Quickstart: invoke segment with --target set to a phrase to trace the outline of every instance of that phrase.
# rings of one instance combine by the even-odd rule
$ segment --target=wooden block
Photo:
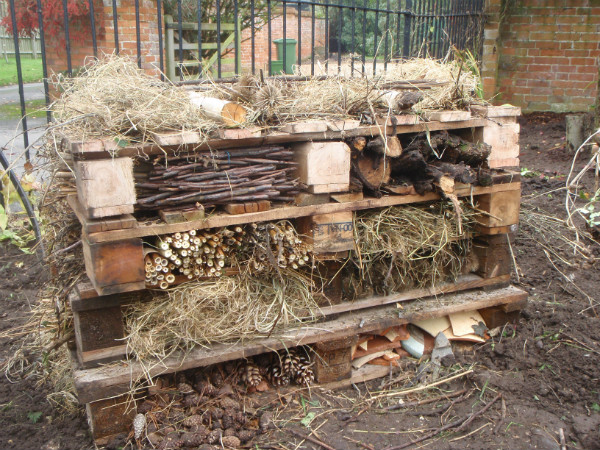
[[[438,111],[424,112],[422,115],[425,119],[429,121],[450,122],[463,121],[471,119],[471,111],[455,111]]]
[[[259,137],[261,136],[261,129],[257,127],[253,127],[249,128],[221,128],[218,130],[218,134],[221,139],[245,139]]]
[[[179,132],[166,133],[162,133],[148,132],[152,138],[158,145],[163,146],[179,146],[188,144],[192,144],[201,142],[203,140],[199,132],[193,131],[177,131]]]
[[[352,192],[348,193],[332,194],[330,195],[331,199],[339,203],[343,203],[359,201],[363,200],[364,196],[362,191],[360,192]]]
[[[360,121],[352,119],[343,119],[337,120],[327,121],[327,126],[329,130],[334,131],[345,131],[355,129],[360,126]]]
[[[520,199],[520,190],[513,190],[509,191],[501,191],[488,194],[484,194],[477,197],[478,208],[489,214],[481,214],[477,216],[477,220],[478,224],[488,227],[510,226],[519,223]]]
[[[405,115],[396,115],[379,117],[376,119],[376,123],[381,126],[387,126],[389,127],[407,125],[414,125],[420,122],[419,116],[415,114],[407,114]]]
[[[310,187],[311,185],[324,186],[328,189],[332,189],[336,192],[343,188],[346,192],[349,188],[350,176],[350,149],[344,142],[305,142],[296,144],[292,147],[295,152],[295,158],[298,165],[297,174],[300,181]],[[321,187],[312,191],[312,193],[320,193],[327,192]]]
[[[113,398],[96,401],[86,404],[86,412],[93,439],[97,445],[105,445],[108,441],[110,437],[123,433],[129,433],[132,426],[132,422],[136,412],[134,407],[128,403],[129,398],[126,394]]]
[[[512,167],[519,167],[520,165],[520,159],[518,158],[507,158],[505,159],[496,159],[488,162],[489,167],[493,169],[497,168]]]
[[[316,380],[320,383],[324,383],[338,381],[346,379],[350,377],[352,372],[351,359],[351,352],[352,346],[356,343],[357,337],[354,336],[343,339],[315,344],[315,363],[314,367]]]
[[[329,203],[330,199],[330,195],[328,193],[318,194],[314,194],[301,192],[295,196],[294,205],[299,206],[317,205]]]
[[[478,127],[474,129],[474,142],[483,142],[491,146],[491,152],[488,158],[489,167],[518,166],[517,160],[519,156],[519,137],[520,127],[513,115],[506,117],[496,117],[493,121],[489,121],[484,127]],[[495,163],[497,161],[502,163]]]
[[[319,306],[326,306],[338,304],[342,303],[342,282],[341,269],[344,263],[339,259],[333,259],[331,260],[325,260],[318,264],[318,272],[320,276],[324,280],[322,294],[318,294],[314,297]]]
[[[73,194],[67,196],[67,201],[75,213],[82,226],[83,232],[87,234],[88,233],[134,228],[138,226],[137,221],[133,215],[127,214],[99,219],[88,219],[78,200],[77,195]]]
[[[109,152],[115,154],[120,148],[117,141],[109,139],[99,139],[97,140],[88,141],[72,142],[70,144],[70,149],[73,154],[80,154],[100,152]]]
[[[87,218],[99,218],[112,215],[129,214],[133,212],[136,201],[131,158],[116,158],[104,160],[75,161],[75,170],[78,199]]]
[[[516,323],[518,320],[520,315],[520,311],[518,310],[508,312],[504,311],[503,306],[493,306],[495,307],[486,308],[479,310],[479,314],[480,313],[487,327],[490,329],[503,326],[510,323]]]
[[[84,368],[94,367],[99,364],[121,359],[126,355],[126,346],[123,342],[124,335],[123,318],[120,306],[106,307],[105,308],[82,311],[73,311],[75,338],[77,346],[77,356],[80,363]]]
[[[266,211],[270,209],[271,205],[270,201],[266,200],[260,200],[255,202],[237,203],[233,203],[224,205],[224,210],[228,213],[234,215],[248,213],[253,213],[257,212]]]
[[[354,249],[353,222],[353,214],[351,211],[328,214],[318,215],[297,219],[299,233],[307,236],[307,243],[312,246],[314,253],[338,252]]]
[[[473,241],[473,251],[478,259],[478,268],[476,273],[484,278],[488,279],[510,274],[512,270],[512,266],[513,262],[508,240],[511,235],[503,234],[505,235],[487,236],[480,236]],[[500,284],[507,284],[507,281]]]
[[[160,210],[159,215],[163,221],[170,224],[173,223],[179,223],[203,219],[205,216],[205,211],[203,205],[199,205],[195,208],[186,209],[180,210]]]
[[[300,133],[307,133],[324,132],[328,130],[328,125],[326,121],[311,121],[309,122],[302,122],[286,124],[282,129],[284,132],[289,133],[295,134]]]
[[[488,106],[472,105],[470,108],[472,112],[478,116],[487,118],[510,117],[515,117],[521,115],[521,109],[522,108],[510,105],[494,106]]]
[[[85,264],[88,277],[96,290],[100,294],[107,294],[141,289],[145,289],[145,274],[142,239],[132,239],[103,243],[89,243],[86,236],[82,236],[82,241]]]
[[[312,185],[308,186],[308,191],[313,194],[327,193],[334,192],[341,192],[349,190],[350,186],[351,185],[343,183],[344,184],[330,184]]]
[[[122,297],[118,295],[108,295],[102,296],[97,294],[91,283],[79,283],[69,296],[69,302],[73,312],[79,312],[120,306],[122,302]]]

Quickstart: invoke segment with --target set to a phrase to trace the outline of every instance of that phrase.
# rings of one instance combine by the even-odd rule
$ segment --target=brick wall
[[[256,70],[263,69],[267,71],[269,42],[268,41],[268,26],[265,24],[258,24],[255,28],[255,64]],[[311,20],[312,15],[307,12],[302,12],[301,21],[301,56],[304,61],[310,59],[311,53],[312,25]],[[252,52],[251,31],[249,28],[242,31],[242,47],[241,52],[242,70],[245,71],[251,70]],[[286,10],[286,37],[293,39],[298,40],[298,14],[296,9],[287,7]],[[315,50],[320,54],[324,54],[325,40],[325,19],[315,19]],[[272,17],[271,26],[272,40],[278,39],[283,37],[283,15],[281,9],[276,9]],[[276,46],[271,42],[272,61],[278,59],[277,56]],[[297,60],[298,44],[296,50],[295,63]]]
[[[554,111],[559,112],[588,110],[595,104],[598,94],[600,46],[600,2],[596,0],[524,0],[510,1],[488,0],[487,9],[487,21],[484,33],[484,57],[482,63],[482,74],[485,94],[494,98],[495,104],[509,103],[520,106],[526,111]]]
[[[157,19],[156,1],[152,0],[140,0],[139,5],[142,66],[148,73],[158,73],[159,61]],[[134,1],[120,0],[117,3],[117,12],[119,48],[120,54],[125,54],[137,57],[136,38],[136,22]],[[115,51],[112,0],[94,0],[94,4],[98,55],[111,54]],[[65,45],[59,45],[55,42],[46,42],[46,58],[49,75],[67,70],[67,54]],[[70,41],[71,61],[74,69],[84,64],[86,57],[94,56],[91,30],[88,39],[84,41]],[[88,30],[92,29],[89,20],[85,24]],[[64,33],[61,40],[64,41]]]

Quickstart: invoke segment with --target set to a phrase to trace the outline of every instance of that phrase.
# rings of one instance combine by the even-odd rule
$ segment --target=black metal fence
[[[284,49],[291,34],[296,36],[297,52],[282,54],[281,67],[288,67],[288,58],[293,57],[296,71],[306,75],[315,74],[317,62],[326,74],[344,73],[354,76],[385,71],[393,59],[420,56],[445,57],[451,49],[468,50],[478,59],[481,53],[484,0],[252,0],[248,1],[230,0],[123,0],[119,1],[58,0],[5,0],[8,7],[8,16],[2,19],[12,33],[14,44],[25,157],[30,160],[30,144],[19,41],[32,33],[38,34],[40,39],[46,105],[50,102],[47,78],[51,68],[47,62],[49,28],[55,33],[58,27],[63,39],[58,45],[56,39],[51,46],[62,45],[66,61],[64,73],[69,77],[82,62],[81,53],[74,50],[82,44],[73,37],[88,25],[87,43],[91,40],[90,55],[96,57],[102,53],[129,53],[141,68],[150,56],[141,48],[148,48],[150,43],[142,41],[142,30],[153,26],[157,42],[152,42],[158,53],[153,59],[163,79],[166,73],[165,48],[166,28],[170,27],[176,39],[175,52],[177,59],[176,81],[182,82],[185,74],[201,78],[210,73],[216,79],[224,75],[225,52],[230,51],[231,45],[225,45],[224,33],[229,33],[235,48],[236,57],[231,71],[235,74],[263,70],[263,75],[273,75],[275,57],[271,43],[276,38],[283,38]],[[135,49],[124,46],[123,8],[129,8],[135,18]],[[63,15],[49,24],[44,10],[51,2]],[[266,30],[267,48],[266,70],[257,55],[264,52],[265,41],[258,38]],[[250,54],[246,59],[239,57],[242,41]],[[297,11],[295,20],[290,22],[287,13],[293,9]],[[24,27],[17,21],[29,13],[29,19]],[[77,19],[73,15],[73,4],[79,5]],[[99,20],[104,24],[102,37]],[[206,60],[213,62],[207,69]],[[165,20],[167,15],[172,18],[169,23]],[[129,30],[128,43],[133,38]],[[282,29],[275,26],[278,19]],[[324,35],[318,35],[319,27]]]

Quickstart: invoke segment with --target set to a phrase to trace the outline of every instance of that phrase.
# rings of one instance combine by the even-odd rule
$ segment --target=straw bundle
[[[267,280],[249,276],[225,277],[199,283],[188,283],[169,290],[167,295],[156,298],[151,302],[140,303],[132,305],[126,315],[127,340],[129,351],[141,360],[151,357],[162,359],[175,350],[189,350],[196,346],[204,346],[214,343],[232,342],[242,339],[267,335],[276,327],[282,327],[301,320],[316,318],[318,307],[311,292],[313,281],[292,271],[285,271],[283,276]]]
[[[61,98],[54,103],[51,108],[56,121],[64,124],[61,131],[69,137],[86,138],[114,136],[125,141],[145,141],[150,139],[149,132],[161,132],[173,130],[193,130],[205,135],[216,126],[214,122],[206,119],[201,110],[192,104],[186,91],[147,75],[129,58],[113,56],[108,56],[101,60],[94,60],[85,66],[79,76],[72,78],[59,77],[55,82],[56,88],[64,93]]]
[[[417,112],[431,110],[463,109],[472,103],[478,103],[482,101],[477,98],[475,92],[479,81],[475,75],[461,63],[456,61],[441,61],[428,58],[417,58],[390,65],[388,70],[384,75],[382,82],[393,82],[399,80],[434,80],[441,84],[433,86],[429,89],[422,90],[423,99],[413,107]]]
[[[358,246],[355,264],[358,268],[359,281],[352,280],[354,295],[363,290],[374,290],[380,293],[397,292],[410,287],[421,287],[435,284],[448,278],[454,278],[460,274],[462,267],[466,262],[470,247],[467,231],[472,221],[473,211],[464,207],[461,216],[463,231],[459,232],[458,221],[451,209],[440,202],[427,208],[410,206],[385,208],[384,210],[357,215],[355,222],[355,238]]]

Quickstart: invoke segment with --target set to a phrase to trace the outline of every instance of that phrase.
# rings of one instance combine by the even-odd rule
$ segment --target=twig
[[[386,407],[385,410],[395,410],[403,408],[407,408],[415,406],[420,406],[422,405],[436,402],[440,400],[452,398],[460,396],[466,393],[468,389],[464,389],[445,395],[443,395],[418,401],[399,404]]]
[[[470,414],[466,417],[457,420],[443,426],[427,434],[416,440],[397,446],[386,447],[384,450],[400,450],[429,439],[446,430],[457,427],[455,431],[458,432],[462,430],[472,422],[477,417],[485,413],[496,401],[502,397],[501,392],[495,398],[478,411]]]
[[[422,391],[465,376],[473,372],[475,369],[469,369],[469,370],[459,373],[447,378],[441,379],[433,383],[427,385],[401,391],[378,395],[371,398],[374,399],[385,397],[389,397],[400,396]]]
[[[335,448],[311,436],[307,435],[305,435],[292,429],[286,429],[288,432],[296,436],[305,440],[307,440],[324,448],[328,450],[336,450]]]
[[[559,430],[559,434],[560,444],[561,450],[566,450],[566,441],[564,433],[564,431],[561,427]]]
[[[355,443],[368,450],[375,450],[375,447],[369,444],[364,443],[360,441],[350,438],[346,436],[343,436],[343,438],[351,442]]]
[[[43,348],[42,353],[48,354],[49,353],[58,348],[69,340],[74,337],[74,333],[75,332],[71,331],[59,339],[56,340],[50,343],[50,344]]]

